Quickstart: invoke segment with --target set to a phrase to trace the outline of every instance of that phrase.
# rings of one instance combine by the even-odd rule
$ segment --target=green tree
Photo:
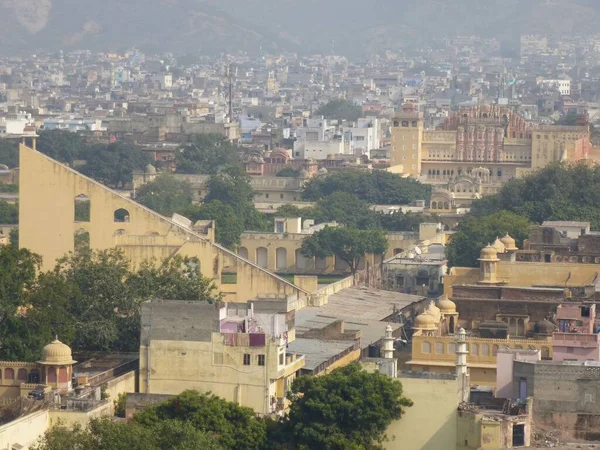
[[[356,196],[349,193],[338,191],[318,201],[314,208],[315,217],[316,221],[320,223],[330,221],[336,221],[349,227],[361,229],[366,229],[377,228],[376,215],[370,210],[370,205],[366,202],[361,200]]]
[[[481,249],[490,243],[494,242],[497,237],[501,238],[508,232],[516,241],[518,247],[522,246],[523,239],[527,238],[532,223],[526,218],[507,211],[501,211],[490,215],[481,217],[469,215],[461,220],[446,249],[446,253],[450,266],[476,267]]]
[[[204,200],[206,204],[215,201],[219,201],[223,204],[230,206],[238,217],[242,220],[245,230],[265,231],[269,229],[269,223],[260,212],[258,212],[254,206],[254,191],[250,184],[250,178],[241,166],[229,166],[211,177],[208,183],[208,193]]]
[[[224,204],[218,200],[214,200],[202,205],[191,205],[180,213],[194,221],[201,220],[214,220],[216,227],[216,241],[229,249],[235,250],[240,244],[241,235],[244,230],[244,223],[236,214],[233,208],[229,205]]]
[[[159,265],[147,262],[133,272],[129,268],[129,262],[120,250],[111,249],[103,251],[82,250],[59,260],[54,270],[40,274],[31,288],[27,289],[25,303],[31,307],[23,318],[25,327],[32,337],[21,343],[23,355],[36,355],[57,333],[63,341],[77,350],[100,351],[138,351],[139,345],[141,303],[152,298],[203,301],[212,301],[220,297],[213,282],[200,274],[199,261],[177,256]]]
[[[150,158],[140,150],[130,144],[122,142],[116,142],[107,146],[101,145],[92,147],[87,153],[86,165],[81,169],[83,173],[99,181],[108,186],[116,188],[124,188],[127,184],[132,182],[132,175],[134,171],[141,171],[150,162]]]
[[[10,243],[11,246],[18,249],[19,247],[19,232],[18,228],[12,228],[9,233],[9,237]]]
[[[184,180],[179,180],[172,175],[166,174],[161,174],[152,181],[142,186],[136,193],[136,201],[141,204],[165,216],[170,217],[176,212],[184,210],[192,204],[192,188],[190,183]]]
[[[532,222],[539,223],[549,220],[569,220],[590,221],[593,229],[600,229],[600,166],[589,167],[584,164],[566,165],[555,163],[522,179],[512,180],[505,184],[496,195],[487,196],[473,204],[470,215],[481,217],[503,210],[509,211],[527,218]]]
[[[303,199],[310,201],[316,201],[337,192],[344,192],[355,195],[360,199],[371,204],[408,204],[415,200],[429,200],[431,193],[431,187],[422,184],[410,178],[403,178],[398,175],[384,171],[369,171],[350,170],[336,172],[311,178],[303,187]]]
[[[25,293],[32,288],[35,282],[36,272],[40,268],[41,258],[25,249],[19,249],[12,246],[1,246],[0,251],[0,359],[5,360],[28,360],[40,356],[35,352],[31,352],[23,338],[27,339],[29,332],[22,314],[18,314],[20,308],[24,307],[27,303],[25,299]]]
[[[194,141],[189,143],[183,144],[178,150],[176,154],[177,172],[189,174],[209,174],[213,175],[223,168],[232,165],[240,165],[240,149],[220,134],[200,134],[195,136]]]
[[[287,167],[282,169],[275,175],[278,177],[296,177],[298,174],[299,172],[300,171],[291,167]]]
[[[171,399],[148,408],[134,416],[134,422],[153,428],[157,423],[167,420],[174,420],[188,423],[198,430],[206,432],[217,437],[217,441],[224,449],[237,450],[259,450],[263,447],[266,437],[266,430],[265,423],[257,418],[252,410],[224,400],[211,394],[206,394],[188,390]]]
[[[0,164],[4,164],[10,168],[14,168],[19,166],[19,139],[0,139]]]
[[[86,429],[79,427],[69,429],[60,425],[49,429],[35,446],[33,450],[142,450],[223,450],[212,436],[194,428],[189,424],[178,421],[163,421],[151,427],[121,422],[114,422],[109,419],[93,419]]]
[[[62,130],[46,130],[40,132],[37,141],[37,150],[58,161],[72,166],[74,161],[84,157],[86,146],[80,134]]]
[[[5,224],[18,224],[18,219],[19,214],[18,205],[6,202],[7,201],[0,201],[0,223]]]
[[[322,116],[326,119],[337,120],[346,120],[352,122],[357,121],[362,115],[362,108],[359,106],[348,100],[340,99],[334,99],[322,106],[315,112],[314,116]]]
[[[377,449],[386,439],[385,431],[391,422],[401,418],[405,408],[412,406],[412,401],[403,396],[402,385],[397,381],[378,372],[368,373],[364,371],[356,364],[351,364],[320,377],[301,376],[293,382],[289,397],[292,401],[289,414],[282,424],[295,446],[302,449],[342,450],[351,449]]]
[[[387,250],[388,244],[386,234],[381,230],[362,230],[346,227],[325,227],[325,228],[304,239],[301,248],[301,252],[305,257],[310,258],[314,257],[323,258],[330,256],[334,256],[347,263],[353,275],[357,272],[358,266],[367,253],[372,254],[381,255]]]
[[[406,213],[399,211],[392,214],[382,213],[377,213],[377,220],[381,228],[390,231],[401,231],[414,232],[419,231],[419,227],[421,223],[426,223],[431,222],[438,223],[439,219],[434,216],[430,216],[420,213],[414,213],[410,212]]]

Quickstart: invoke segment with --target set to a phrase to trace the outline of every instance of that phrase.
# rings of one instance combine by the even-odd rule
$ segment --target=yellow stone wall
[[[22,446],[26,449],[33,445],[49,428],[49,410],[43,410],[26,415],[15,420],[0,426],[0,448],[4,449],[21,448],[14,446],[17,444]]]
[[[401,419],[391,423],[386,432],[391,441],[384,443],[385,450],[455,450],[457,439],[457,407],[459,400],[457,380],[449,380],[414,378],[407,378],[400,375],[398,381],[402,383],[404,396],[412,400],[415,404],[407,409]]]
[[[135,267],[143,261],[155,261],[159,264],[166,258],[178,255],[198,258],[202,275],[215,279],[217,286],[221,286],[221,273],[224,267],[237,273],[237,285],[233,289],[229,286],[227,300],[243,302],[262,293],[273,293],[303,296],[307,293],[292,284],[257,266],[248,262],[211,241],[208,237],[195,233],[88,178],[28,147],[20,145],[20,177],[19,240],[21,248],[27,248],[43,257],[43,270],[53,269],[56,259],[74,250],[74,232],[82,229],[90,233],[90,248],[99,250],[120,247]],[[74,198],[82,194],[91,198],[91,216],[89,222],[74,222]],[[129,212],[129,222],[114,222],[114,212],[121,207]]]
[[[422,159],[421,155],[424,129],[423,119],[415,112],[400,112],[392,119],[392,132],[390,158],[390,164],[392,167],[402,165],[405,173],[417,179],[421,173],[421,163]],[[402,126],[402,122],[407,122],[408,126]],[[399,122],[397,127],[394,123]]]
[[[467,337],[468,350],[467,363],[470,373],[470,384],[494,387],[496,383],[496,351],[504,346],[513,349],[536,349],[552,357],[551,337],[546,340],[520,339],[490,339],[475,337]],[[456,352],[455,336],[424,336],[412,335],[412,353],[411,360],[407,363],[413,371],[425,371],[449,373],[455,372]]]

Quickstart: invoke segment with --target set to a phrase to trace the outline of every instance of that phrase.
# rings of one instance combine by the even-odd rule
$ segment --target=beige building
[[[575,161],[590,158],[589,131],[588,126],[562,126],[532,125],[508,108],[492,105],[465,107],[448,118],[440,130],[424,130],[422,113],[416,111],[413,104],[407,104],[395,116],[392,123],[391,171],[396,172],[394,166],[405,166],[402,172],[429,184],[446,184],[451,180],[481,168],[488,169],[490,184],[500,184],[556,161]]]
[[[288,299],[251,302],[247,305],[217,304],[177,301],[152,301],[144,304],[142,310],[142,332],[140,350],[140,392],[150,394],[178,394],[187,389],[211,392],[225,399],[251,408],[259,414],[271,414],[284,411],[287,406],[286,394],[297,373],[305,364],[304,356],[286,350],[288,343],[294,340],[294,310],[290,309]]]
[[[21,247],[29,249],[43,257],[42,270],[49,270],[54,267],[56,259],[75,250],[76,242],[96,250],[101,250],[115,247],[122,249],[134,267],[145,261],[154,261],[158,263],[178,255],[195,259],[203,275],[213,279],[228,301],[245,301],[262,293],[268,293],[305,296],[307,292],[222,247],[214,242],[214,227],[209,223],[200,223],[196,226],[182,217],[166,218],[36,151],[34,141],[32,148],[22,144],[20,148],[20,175],[19,242]],[[75,204],[83,201],[90,202],[90,215],[83,218],[75,216]],[[232,272],[237,274],[236,284],[221,285],[221,272]]]

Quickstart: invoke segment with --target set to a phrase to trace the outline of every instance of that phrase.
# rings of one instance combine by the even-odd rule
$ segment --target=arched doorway
[[[276,251],[276,269],[279,270],[285,270],[287,267],[287,249],[283,248],[277,248]]]
[[[266,268],[267,268],[268,264],[268,252],[267,248],[263,247],[260,247],[256,249],[256,263],[259,267]]]

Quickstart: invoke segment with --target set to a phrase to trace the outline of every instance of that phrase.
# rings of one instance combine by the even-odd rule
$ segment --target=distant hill
[[[399,46],[444,36],[476,34],[499,37],[506,40],[515,39],[522,33],[546,33],[558,36],[575,33],[584,35],[595,31],[600,18],[600,0],[380,0],[376,2],[348,0],[105,0],[101,2],[86,0],[0,0],[0,53],[7,54],[19,51],[51,50],[79,48],[118,50],[135,45],[152,50],[187,52],[199,50],[217,52],[235,50],[257,51],[261,47],[267,51],[281,49],[315,52],[328,52],[334,39],[337,51],[361,53],[365,50]]]

